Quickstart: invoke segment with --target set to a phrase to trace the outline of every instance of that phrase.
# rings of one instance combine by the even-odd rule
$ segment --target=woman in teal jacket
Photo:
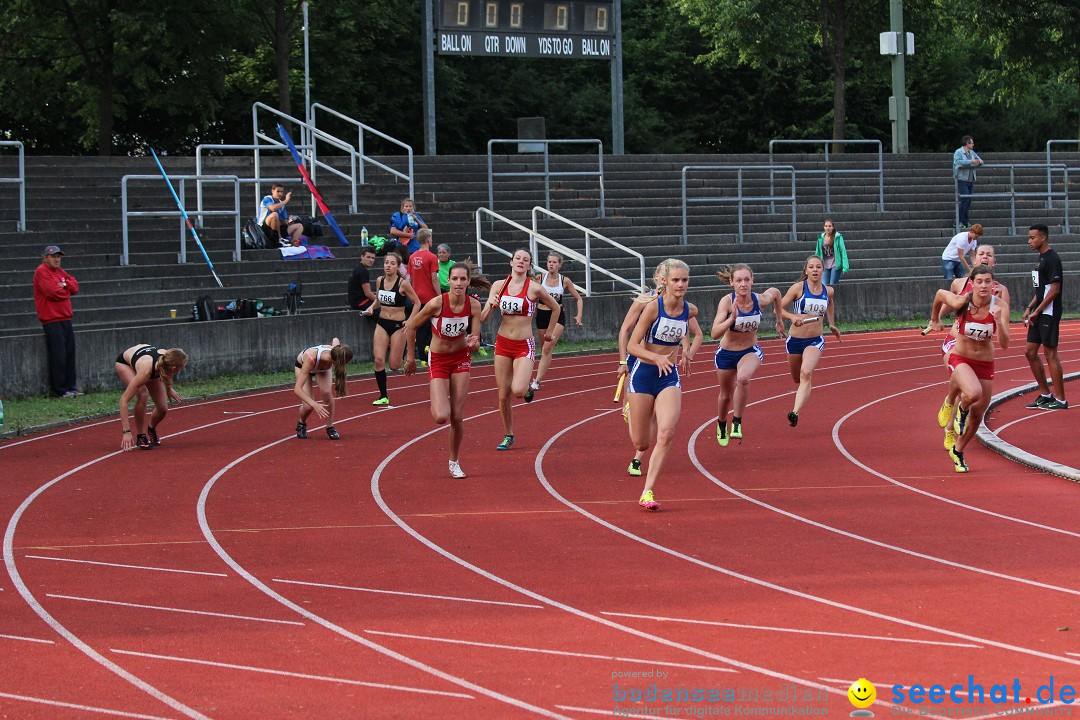
[[[837,285],[840,281],[842,275],[848,271],[849,267],[848,257],[844,242],[843,236],[836,231],[834,223],[831,219],[826,219],[824,223],[824,231],[818,236],[815,255],[822,259],[824,265],[823,282],[829,286]]]

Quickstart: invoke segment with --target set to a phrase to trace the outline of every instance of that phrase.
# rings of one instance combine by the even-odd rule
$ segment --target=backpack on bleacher
[[[249,220],[244,225],[242,229],[242,237],[244,245],[246,249],[266,249],[268,246],[268,240],[261,226],[254,220]]]
[[[193,305],[192,312],[192,321],[204,321],[216,319],[216,311],[212,297],[204,295],[199,297]]]
[[[234,318],[241,319],[253,318],[258,317],[258,309],[261,302],[251,299],[240,299],[235,302],[235,309]]]

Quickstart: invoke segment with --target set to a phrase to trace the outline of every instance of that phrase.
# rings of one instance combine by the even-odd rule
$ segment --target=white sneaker
[[[533,380],[530,384],[530,388],[534,391],[536,391],[540,389],[540,385],[539,381],[535,380]]]
[[[449,463],[449,471],[451,476],[456,479],[461,479],[466,477],[466,473],[461,469],[460,464],[456,461],[451,460]]]

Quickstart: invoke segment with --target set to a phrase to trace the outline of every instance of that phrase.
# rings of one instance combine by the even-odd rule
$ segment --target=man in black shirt
[[[1048,244],[1048,227],[1044,224],[1034,224],[1028,230],[1028,247],[1040,253],[1038,268],[1031,273],[1035,295],[1023,312],[1023,320],[1028,329],[1025,354],[1039,388],[1040,396],[1026,407],[1032,409],[1068,409],[1068,403],[1065,397],[1062,367],[1057,352],[1060,319],[1062,314],[1062,289],[1063,271],[1060,257]],[[1054,393],[1050,392],[1045,371],[1038,355],[1040,344],[1050,374]]]
[[[374,263],[376,255],[373,249],[365,246],[361,252],[360,263],[354,270],[349,280],[348,287],[348,304],[351,309],[366,310],[376,299],[370,282],[371,278],[369,272]]]

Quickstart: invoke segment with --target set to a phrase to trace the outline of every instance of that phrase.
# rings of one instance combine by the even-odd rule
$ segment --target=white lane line
[[[229,577],[224,573],[209,572],[147,566],[116,563],[57,557],[32,555],[26,555],[23,557],[34,559],[53,561],[85,564],[112,567],[153,571],[199,575],[205,576],[222,577]]]
[[[56,644],[52,640],[5,634],[0,634],[0,639],[4,639],[45,644]]]
[[[328,676],[280,670],[200,659],[124,650],[113,648],[112,652],[122,655],[216,667],[220,668],[246,671],[293,678],[368,687],[380,689],[466,699],[476,699],[472,696],[467,694],[426,689]]]
[[[196,615],[278,624],[297,626],[304,626],[302,622],[216,612],[133,603],[48,593],[45,595],[52,598],[125,607],[141,609],[145,609]]]
[[[19,521],[30,506],[40,495],[63,480],[97,463],[118,455],[120,451],[114,451],[82,464],[63,473],[38,487],[35,491],[28,495],[11,516],[5,530],[3,542],[3,552],[5,567],[17,591],[30,608],[51,628],[79,651],[114,674],[182,714],[195,720],[210,720],[206,716],[163,692],[115,663],[70,631],[45,609],[27,586],[16,566],[14,551],[14,537]]]
[[[968,643],[956,643],[884,636],[791,628],[755,625],[685,618],[676,618],[661,616],[629,613],[609,612],[602,612],[603,615],[628,618],[652,620],[662,622],[671,622],[767,631],[775,632],[827,636],[864,640],[873,640],[941,646],[981,649],[981,646]]]
[[[313,587],[393,595],[419,598],[443,600],[471,603],[487,604],[522,608],[545,609],[540,605],[450,596],[398,591],[332,584],[281,579],[274,579],[273,582]]]
[[[371,630],[365,630],[367,634],[409,639],[503,650],[508,650],[589,659],[624,662],[690,669],[732,673],[736,671],[731,668],[653,660],[649,660],[616,656],[509,645],[474,641]]]
[[[593,416],[579,421],[559,431],[551,437],[538,454],[534,464],[536,476],[552,497],[597,524],[645,546],[705,569],[765,588],[830,607],[912,628],[1019,653],[1079,666],[1080,660],[1074,660],[1065,656],[974,636],[863,608],[784,586],[705,561],[648,539],[600,518],[568,500],[553,488],[542,471],[542,462],[549,448],[562,436],[599,417]],[[830,689],[817,683],[728,659],[721,659],[734,665],[799,684],[822,689]],[[427,543],[405,525],[406,531]],[[442,549],[435,549],[439,553],[447,554]]]
[[[285,597],[245,569],[222,547],[208,522],[206,508],[208,497],[218,480],[230,470],[256,454],[294,439],[290,436],[260,446],[234,459],[215,473],[204,485],[197,504],[197,516],[200,528],[209,545],[226,565],[261,592],[299,615],[365,647],[421,671],[484,696],[541,716],[565,720],[571,719],[545,708],[534,705],[441,670],[433,666],[400,653],[351,631],[315,613]],[[342,419],[339,424],[371,414],[368,412]],[[419,405],[431,402],[426,399],[409,405]],[[446,427],[427,432],[423,437]],[[496,409],[483,414],[498,413]]]
[[[76,704],[22,695],[0,692],[0,698],[4,698],[82,711],[140,720],[170,720],[161,716],[147,715],[78,704]]]

